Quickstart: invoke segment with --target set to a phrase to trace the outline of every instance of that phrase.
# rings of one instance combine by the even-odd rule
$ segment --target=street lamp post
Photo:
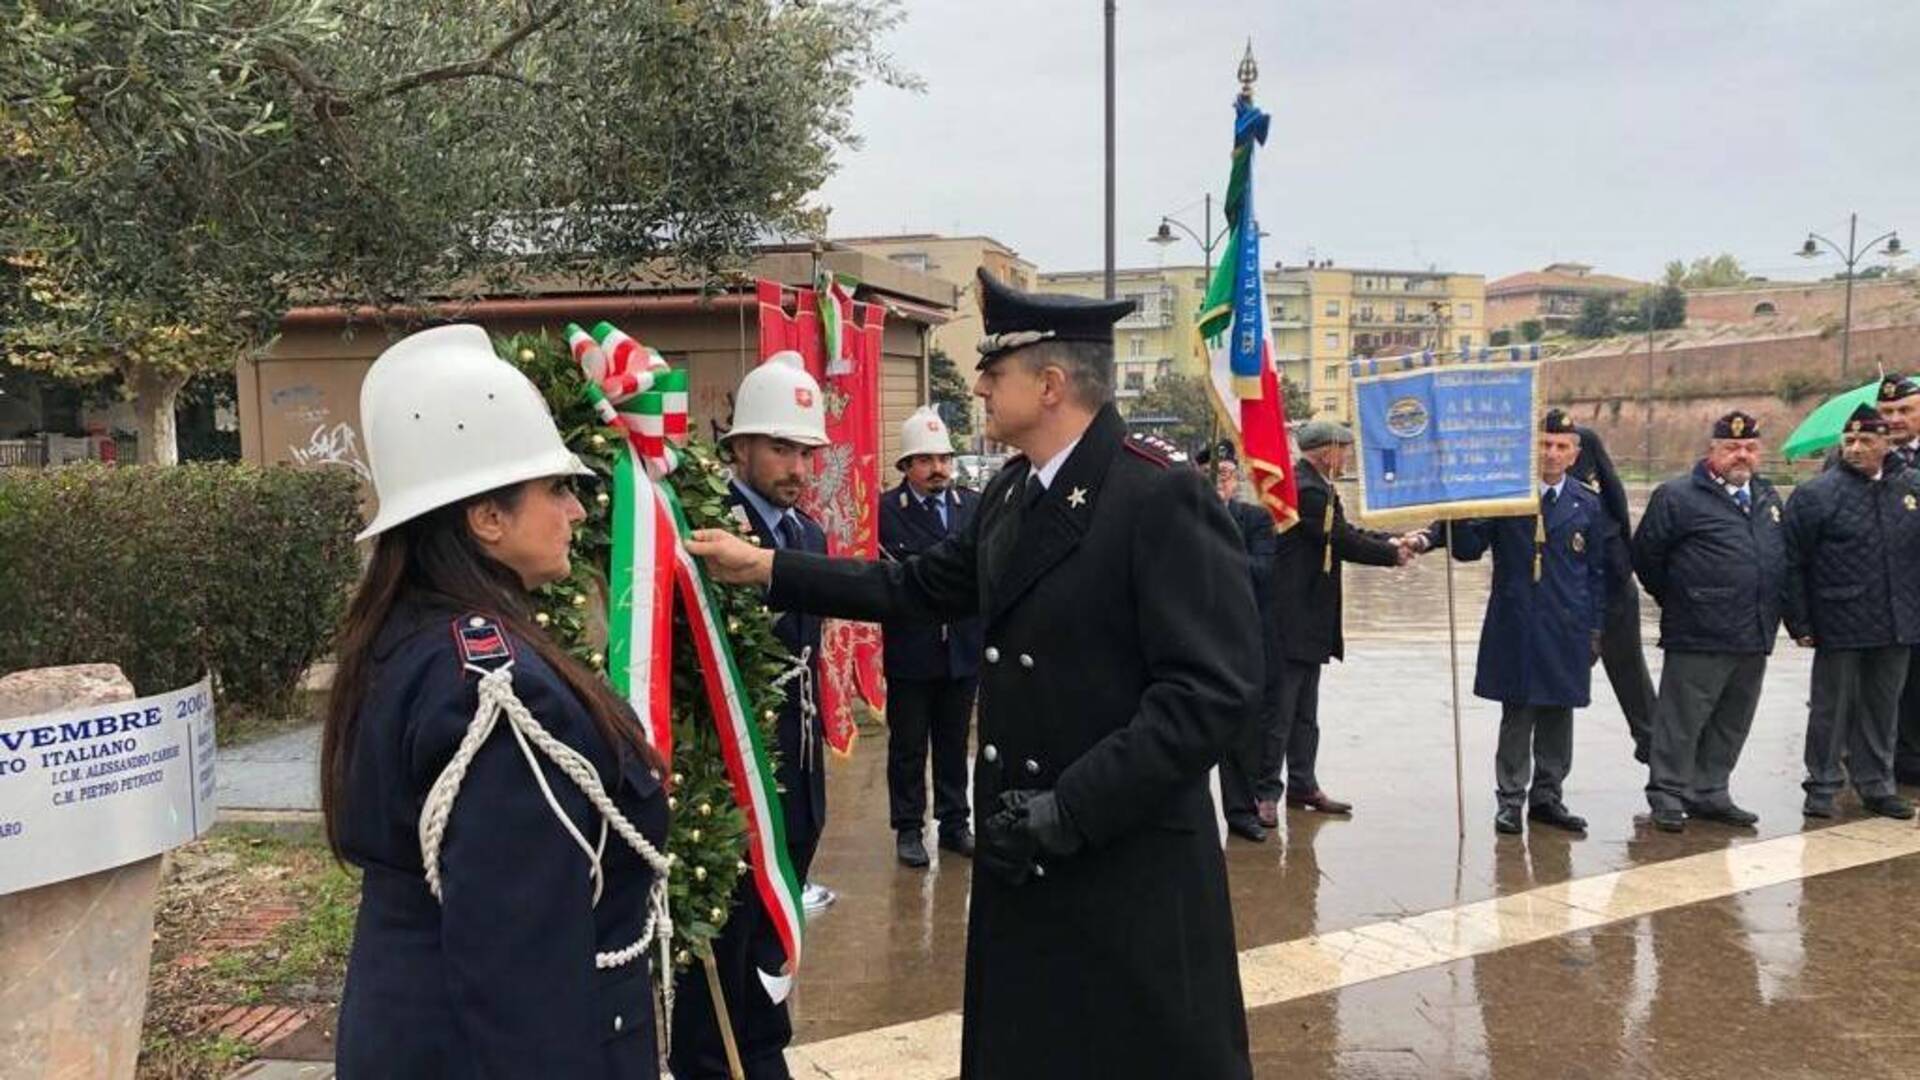
[[[1163,215],[1156,232],[1147,240],[1163,247],[1179,242],[1172,230],[1177,227],[1202,248],[1205,265],[1204,280],[1211,286],[1212,253],[1219,244],[1226,239],[1230,231],[1224,221],[1218,234],[1213,231],[1211,217],[1212,194],[1208,193],[1204,199],[1202,229],[1197,231],[1170,215]]]
[[[1867,241],[1864,245],[1857,244],[1857,212],[1849,215],[1848,241],[1844,249],[1832,240],[1817,233],[1810,232],[1798,254],[1804,258],[1818,257],[1822,243],[1842,259],[1846,268],[1845,276],[1841,376],[1843,382],[1847,379],[1850,359],[1851,308],[1856,263],[1863,257],[1874,253],[1875,247],[1885,240],[1886,245],[1882,253],[1889,257],[1896,257],[1904,253],[1895,229]]]

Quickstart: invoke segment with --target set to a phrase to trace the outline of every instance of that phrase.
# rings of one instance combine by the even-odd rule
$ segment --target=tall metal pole
[[[1857,212],[1850,214],[1848,246],[1846,260],[1846,277],[1844,295],[1843,336],[1841,368],[1842,384],[1846,383],[1849,370],[1850,356],[1851,309],[1854,279],[1854,269],[1858,254],[1855,247],[1857,227]]]
[[[1456,812],[1459,837],[1465,838],[1464,802],[1464,772],[1461,739],[1461,709],[1458,652],[1457,621],[1455,615],[1455,593],[1452,551],[1454,542],[1453,523],[1450,518],[1446,523],[1447,552],[1443,555],[1449,630],[1449,667],[1451,686],[1453,737],[1456,777]]]
[[[1214,246],[1215,239],[1211,225],[1211,192],[1206,192],[1204,199],[1202,234],[1205,238],[1202,244],[1205,269],[1203,276],[1205,281],[1204,289],[1211,288],[1211,272],[1212,262],[1211,257]]]
[[[1105,235],[1104,296],[1111,300],[1116,295],[1115,272],[1115,58],[1115,0],[1104,0],[1105,65]]]

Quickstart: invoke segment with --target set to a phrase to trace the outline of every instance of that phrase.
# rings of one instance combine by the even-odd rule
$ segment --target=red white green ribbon
[[[664,758],[671,759],[670,687],[672,595],[676,585],[688,620],[730,781],[745,816],[756,888],[788,956],[787,975],[798,970],[805,924],[800,885],[786,850],[785,826],[770,757],[752,713],[752,704],[703,571],[683,546],[690,532],[685,514],[665,477],[678,465],[678,457],[667,444],[672,395],[678,394],[679,432],[685,439],[685,372],[673,372],[658,355],[604,322],[590,335],[573,325],[567,327],[570,345],[587,379],[586,393],[603,419],[620,433],[626,450],[616,457],[614,471],[612,597],[609,614],[611,679],[645,721],[649,736]]]

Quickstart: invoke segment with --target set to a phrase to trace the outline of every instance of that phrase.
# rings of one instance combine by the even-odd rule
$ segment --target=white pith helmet
[[[804,360],[797,351],[785,350],[773,354],[745,376],[736,390],[732,425],[722,438],[723,442],[737,436],[753,434],[782,439],[805,446],[822,446],[828,443],[824,423],[824,396],[819,385],[805,369]]]
[[[929,404],[921,407],[902,421],[900,429],[900,450],[895,466],[903,469],[907,459],[916,455],[950,455],[954,453],[950,432],[935,407]]]
[[[565,445],[538,389],[517,369],[497,355],[486,332],[480,326],[459,323],[414,333],[386,349],[371,367],[362,383],[360,413],[364,442],[379,506],[373,522],[355,539],[364,540],[446,505],[501,487],[548,476],[592,473]]]

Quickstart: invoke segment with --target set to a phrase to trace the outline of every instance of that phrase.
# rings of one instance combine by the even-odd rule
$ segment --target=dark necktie
[[[796,551],[803,550],[803,531],[797,519],[791,512],[782,514],[777,528],[782,541],[782,546],[787,549]]]
[[[1746,513],[1750,511],[1751,501],[1750,492],[1745,488],[1735,489],[1733,494],[1734,500],[1743,512]]]
[[[1036,475],[1030,475],[1026,484],[1023,501],[1023,507],[1029,510],[1038,504],[1045,495],[1047,488]]]
[[[929,496],[923,500],[923,507],[937,520],[939,527],[939,532],[944,536],[948,530],[948,524],[944,499],[939,496]]]
[[[1541,504],[1543,513],[1551,509],[1557,500],[1557,490],[1551,486],[1543,490],[1541,497]]]

